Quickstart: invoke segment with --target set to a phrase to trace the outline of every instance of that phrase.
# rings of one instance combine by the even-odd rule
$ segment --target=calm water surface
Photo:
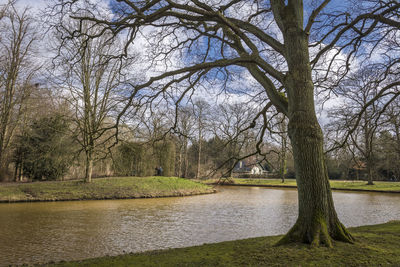
[[[274,189],[255,187],[220,187],[220,193],[189,197],[148,199],[91,201],[31,203],[0,204],[0,265],[28,263],[40,263],[52,261],[71,260],[165,248],[191,246],[201,244],[269,235],[283,234],[293,225],[297,216],[297,191],[289,189]],[[381,223],[400,218],[400,194],[359,193],[347,192],[334,192],[334,200],[339,217],[346,226],[354,226]]]

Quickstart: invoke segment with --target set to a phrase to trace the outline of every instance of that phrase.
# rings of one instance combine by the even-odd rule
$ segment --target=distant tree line
[[[20,9],[11,1],[1,7],[0,30],[0,180],[5,181],[74,179],[83,178],[90,183],[92,176],[144,176],[155,175],[155,168],[162,167],[163,175],[196,178],[231,176],[238,162],[247,158],[250,162],[267,164],[274,176],[283,179],[295,176],[292,150],[287,132],[287,119],[272,108],[267,111],[253,103],[226,99],[217,102],[210,98],[191,97],[181,101],[179,106],[166,103],[154,106],[155,99],[162,96],[136,92],[130,92],[127,98],[127,86],[137,83],[141,79],[135,68],[143,59],[135,53],[125,60],[111,55],[123,54],[124,48],[118,40],[105,35],[98,39],[68,38],[68,34],[78,26],[76,21],[61,16],[53,18],[47,38],[51,40],[49,48],[55,56],[50,60],[36,58],[41,44],[40,23],[28,9]],[[332,87],[338,97],[339,104],[330,108],[324,128],[327,170],[331,179],[364,179],[371,183],[375,180],[400,180],[400,101],[396,99],[387,100],[383,97],[373,102],[387,84],[385,74],[375,65],[370,65],[347,77]],[[100,32],[96,25],[87,21],[80,25],[80,30],[89,36]],[[254,116],[264,121],[263,127],[256,126]],[[126,101],[130,102],[129,110],[123,105]],[[98,11],[98,16],[107,16]]]

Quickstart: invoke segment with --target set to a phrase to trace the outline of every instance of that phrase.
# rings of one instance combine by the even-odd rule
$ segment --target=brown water
[[[148,250],[188,246],[260,236],[284,234],[295,221],[297,214],[297,191],[290,189],[272,189],[256,187],[220,187],[220,193],[189,197],[124,200],[30,203],[0,204],[0,265],[28,263],[42,263],[51,261],[72,260]],[[400,194],[359,193],[347,192],[334,192],[334,198],[338,214],[345,226],[354,226],[381,223],[400,218]]]

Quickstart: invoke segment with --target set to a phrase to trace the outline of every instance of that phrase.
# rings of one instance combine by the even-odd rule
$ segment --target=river
[[[297,216],[297,191],[292,189],[275,189],[259,187],[219,187],[219,193],[215,194],[186,197],[122,200],[53,202],[0,204],[0,265],[31,263],[43,263],[51,261],[72,260],[166,248],[190,246],[216,242],[262,236],[283,234],[293,225]],[[392,220],[400,220],[400,194],[367,193],[335,191],[333,195],[337,212],[342,222],[347,226],[383,223]]]

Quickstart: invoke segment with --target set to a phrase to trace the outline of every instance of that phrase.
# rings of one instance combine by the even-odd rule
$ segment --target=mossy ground
[[[0,185],[0,202],[37,201],[77,200],[102,199],[142,198],[147,197],[156,197],[179,196],[208,193],[214,192],[212,188],[206,185],[185,179],[173,177],[121,177],[117,178],[105,178],[93,179],[92,183],[85,183],[81,181],[65,181],[45,182],[23,183]]]
[[[330,182],[332,189],[351,190],[356,190],[379,191],[385,191],[400,192],[400,182],[384,182],[380,181],[374,182],[374,185],[367,185],[367,181],[343,181],[331,180]],[[286,179],[283,184],[280,179],[250,179],[233,178],[228,180],[226,179],[222,179],[219,181],[241,185],[250,185],[271,186],[296,187],[296,179]],[[214,183],[218,181],[218,179],[210,179],[208,180],[202,180],[202,182],[207,183]]]
[[[273,246],[282,236],[264,237],[218,243],[192,247],[123,255],[112,257],[105,257],[74,262],[63,262],[56,264],[50,264],[45,266],[172,266],[400,266],[400,221],[395,221],[384,224],[358,227],[350,229],[356,240],[355,244],[333,242],[333,248],[322,247],[312,248],[308,245],[298,243],[280,246]]]

